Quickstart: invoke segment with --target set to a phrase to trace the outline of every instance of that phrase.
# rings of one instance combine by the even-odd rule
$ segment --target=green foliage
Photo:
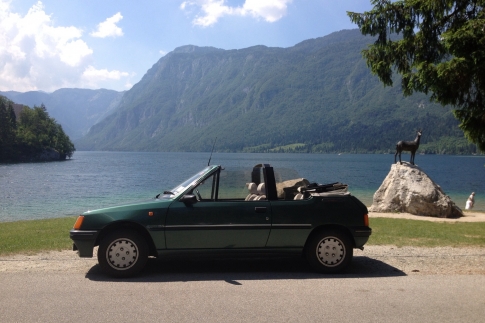
[[[122,103],[117,111],[92,127],[89,133],[75,144],[80,150],[165,151],[211,151],[213,140],[217,137],[216,150],[230,152],[299,152],[332,153],[348,152],[357,153],[378,153],[394,151],[396,143],[401,140],[414,140],[416,129],[423,128],[422,145],[438,142],[444,137],[463,139],[463,134],[450,108],[429,102],[427,95],[418,93],[404,98],[400,89],[391,87],[384,88],[377,78],[367,68],[360,51],[375,39],[362,36],[359,30],[337,32],[322,38],[308,40],[289,48],[268,48],[263,46],[227,51],[219,49],[190,46],[179,48],[160,59],[133,88],[125,93]],[[466,150],[447,148],[446,153],[472,153],[476,150],[473,145]]]
[[[431,100],[444,105],[450,105],[457,109],[453,113],[460,122],[460,127],[471,142],[476,143],[481,150],[485,150],[485,0],[430,1],[426,0],[406,0],[392,2],[388,0],[371,0],[374,7],[371,11],[362,13],[348,12],[349,18],[357,24],[364,35],[378,36],[376,42],[362,52],[367,64],[385,85],[393,85],[392,73],[396,70],[401,76],[402,88],[405,95],[410,95],[414,92],[431,93]],[[402,35],[400,39],[393,39],[392,34]]]
[[[15,114],[13,108],[13,103],[0,95],[0,157],[0,161],[10,159],[14,156],[16,143],[16,133],[17,127]]]
[[[277,147],[270,149],[269,152],[276,153],[287,153],[304,152],[308,152],[307,149],[306,145],[301,143],[294,143],[296,144],[291,144]]]
[[[59,159],[70,158],[75,150],[74,146],[59,124],[52,118],[50,118],[46,110],[45,106],[31,108],[24,106],[20,114],[19,120],[16,119],[13,107],[13,103],[0,95],[0,121],[2,125],[0,128],[0,162],[11,161],[36,160],[37,156],[42,153],[49,150],[53,150],[59,153]]]
[[[111,90],[101,89],[93,90],[89,89],[69,88],[63,88],[50,93],[38,91],[21,92],[11,91],[0,91],[0,95],[2,95],[14,102],[31,107],[39,106],[43,103],[48,107],[49,115],[62,125],[64,132],[73,140],[80,138],[88,131],[90,127],[100,121],[114,110],[118,106],[124,93]]]
[[[431,143],[420,145],[419,150],[421,153],[432,154],[451,154],[458,155],[465,154],[471,150],[473,151],[475,147],[474,145],[469,143],[465,138],[459,138],[444,136],[437,141]]]

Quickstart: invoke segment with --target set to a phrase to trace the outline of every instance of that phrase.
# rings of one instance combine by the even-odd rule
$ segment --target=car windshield
[[[164,191],[162,196],[160,197],[163,198],[172,198],[175,196],[177,196],[183,192],[189,187],[195,184],[197,181],[199,179],[210,170],[214,168],[214,166],[208,166],[186,180],[182,183],[168,191]]]
[[[259,184],[264,184],[265,179],[262,167],[248,168],[233,167],[229,166],[221,170],[218,180],[218,187],[217,191],[214,186],[218,179],[207,177],[204,181],[199,183],[195,188],[194,192],[188,194],[198,194],[199,198],[203,200],[244,200],[250,196],[256,194],[265,194],[257,191]],[[291,169],[280,168],[274,172],[277,190],[281,191],[279,195],[283,199],[283,188],[287,186],[291,186],[295,185],[295,180],[300,178],[297,172]],[[287,180],[292,180],[292,183],[286,183]],[[260,189],[264,191],[264,185]]]

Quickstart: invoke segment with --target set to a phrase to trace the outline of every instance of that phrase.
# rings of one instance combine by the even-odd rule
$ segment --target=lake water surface
[[[143,199],[152,198],[157,194],[175,186],[207,165],[210,153],[119,152],[91,152],[77,151],[71,160],[60,162],[12,164],[0,164],[0,222],[31,219],[52,218],[76,215],[88,210]],[[251,168],[258,163],[268,163],[276,168],[292,168],[298,171],[299,175],[311,181],[320,183],[341,182],[349,184],[349,191],[369,206],[372,204],[372,197],[388,173],[394,160],[394,155],[322,154],[257,154],[235,153],[214,153],[210,164],[219,164],[230,167],[244,167]],[[458,206],[464,208],[466,199],[473,190],[476,194],[476,204],[474,210],[485,211],[485,156],[476,156],[418,155],[415,163],[428,174],[452,199]],[[403,155],[403,160],[409,160],[409,155]]]

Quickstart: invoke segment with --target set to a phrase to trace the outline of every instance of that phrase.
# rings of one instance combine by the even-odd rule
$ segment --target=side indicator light
[[[364,217],[364,225],[368,227],[369,225],[369,219],[368,214],[365,214]]]
[[[154,214],[154,212],[153,211],[149,211],[148,214],[148,216],[153,216]]]
[[[84,216],[79,216],[76,221],[73,228],[75,230],[79,230],[81,228],[83,220],[84,220]]]

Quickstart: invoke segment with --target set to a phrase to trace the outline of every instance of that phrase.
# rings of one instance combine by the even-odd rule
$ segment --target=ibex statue
[[[395,162],[396,164],[396,157],[399,153],[399,160],[400,164],[402,164],[401,157],[401,152],[404,151],[409,151],[411,155],[410,163],[414,165],[414,162],[415,154],[419,146],[422,133],[421,129],[417,131],[417,136],[414,141],[399,141],[396,145]]]

